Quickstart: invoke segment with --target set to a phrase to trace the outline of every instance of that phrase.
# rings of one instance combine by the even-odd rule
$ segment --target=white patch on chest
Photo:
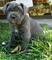
[[[15,32],[18,33],[18,31],[19,30],[15,29]]]
[[[17,33],[18,33],[18,29],[16,25],[14,25],[14,32]]]

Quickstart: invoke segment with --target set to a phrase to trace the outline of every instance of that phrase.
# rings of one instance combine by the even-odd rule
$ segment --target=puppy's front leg
[[[22,51],[27,49],[29,42],[31,35],[30,30],[29,32],[25,32],[25,33],[21,35],[22,42],[21,45]]]
[[[15,34],[12,32],[10,37],[8,41],[6,43],[5,48],[11,47],[12,44],[15,39]]]
[[[15,39],[15,37],[14,26],[10,24],[11,34],[9,40],[7,42],[5,47],[8,48],[6,47],[10,47]]]
[[[21,49],[22,51],[27,49],[27,47],[29,43],[29,41],[26,37],[22,36],[22,40],[23,40],[21,44],[21,48],[23,49]]]

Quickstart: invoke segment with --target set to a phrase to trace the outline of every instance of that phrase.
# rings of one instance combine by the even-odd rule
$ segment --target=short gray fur
[[[7,43],[6,47],[12,46],[10,45],[14,42],[12,41],[15,41],[15,37],[17,37],[18,41],[20,38],[22,40],[21,47],[22,45],[22,50],[25,50],[27,47],[29,43],[31,37],[36,38],[36,33],[40,33],[40,37],[42,37],[44,35],[43,31],[41,27],[36,21],[31,18],[26,14],[28,12],[28,8],[23,4],[21,3],[19,4],[15,2],[17,1],[13,1],[11,2],[5,3],[7,4],[3,7],[3,11],[6,16],[7,16],[7,20],[8,20],[10,24],[9,23],[11,30],[11,35],[9,40],[8,41],[8,45]]]

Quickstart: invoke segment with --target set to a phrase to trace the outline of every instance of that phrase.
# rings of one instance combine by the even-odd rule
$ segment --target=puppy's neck
[[[26,14],[21,22],[20,26],[21,26],[28,22],[29,15],[28,17]]]

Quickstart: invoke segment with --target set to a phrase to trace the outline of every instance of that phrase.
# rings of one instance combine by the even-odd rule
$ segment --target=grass
[[[26,53],[23,52],[25,51],[20,52],[18,51],[14,54],[12,54],[8,51],[10,50],[8,50],[4,48],[3,48],[1,43],[4,41],[8,40],[10,36],[10,31],[9,24],[7,23],[0,23],[0,60],[52,60],[52,27],[49,27],[49,26],[45,24],[41,25],[44,31],[46,39],[42,39],[45,41],[43,43],[37,36],[36,40],[35,38],[33,42],[32,40],[28,47],[28,49]]]

